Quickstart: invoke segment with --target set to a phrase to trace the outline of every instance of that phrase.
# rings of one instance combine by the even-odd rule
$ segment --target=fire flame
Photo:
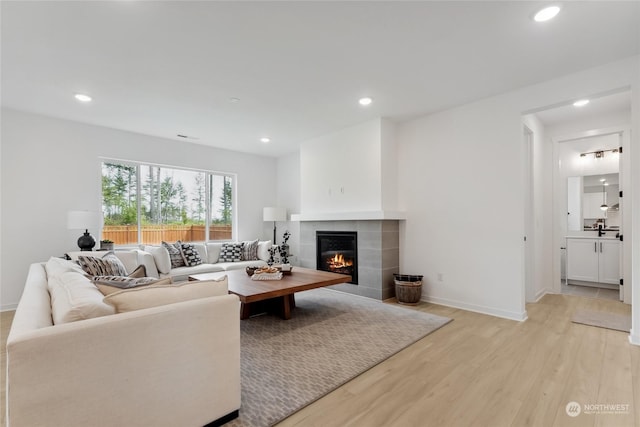
[[[328,263],[330,268],[333,269],[343,268],[353,266],[353,260],[348,260],[350,259],[345,260],[344,256],[341,254],[337,254],[333,257],[328,259]]]

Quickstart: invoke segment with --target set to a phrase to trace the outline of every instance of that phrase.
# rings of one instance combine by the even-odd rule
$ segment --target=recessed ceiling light
[[[236,97],[232,97],[228,100],[232,103],[237,103],[241,100],[240,99]]]
[[[271,141],[270,138],[266,137],[262,137],[261,139],[260,137],[260,141],[263,143],[269,143]]]
[[[359,104],[363,106],[367,106],[371,104],[373,101],[373,99],[369,97],[362,97],[364,98],[360,98],[358,102],[359,102]]]
[[[581,99],[583,100],[579,100],[573,103],[573,105],[577,107],[581,107],[587,105],[590,101],[587,99]]]
[[[85,94],[83,94],[77,93],[79,94],[75,94],[75,98],[79,101],[84,102],[88,102],[92,101],[92,98],[89,96]]]
[[[551,6],[544,8],[539,11],[535,14],[534,19],[537,22],[544,22],[549,20],[553,18],[558,14],[560,10],[560,6]]]

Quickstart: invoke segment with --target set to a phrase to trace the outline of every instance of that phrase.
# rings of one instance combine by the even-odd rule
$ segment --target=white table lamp
[[[276,245],[276,221],[287,221],[287,212],[286,208],[280,207],[263,207],[263,221],[273,221],[274,225],[273,238],[273,244]]]

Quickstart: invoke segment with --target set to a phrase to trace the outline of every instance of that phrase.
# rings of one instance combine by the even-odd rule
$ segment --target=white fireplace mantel
[[[406,220],[406,212],[388,211],[367,211],[363,212],[329,212],[311,213],[291,214],[291,221],[340,221],[363,220]]]

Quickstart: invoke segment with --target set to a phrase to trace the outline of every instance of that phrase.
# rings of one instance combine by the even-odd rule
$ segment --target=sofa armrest
[[[10,336],[7,343],[7,427],[58,425],[73,426],[99,425],[156,426],[201,426],[240,408],[240,333],[238,299],[234,294],[194,300],[136,311],[37,329]]]

